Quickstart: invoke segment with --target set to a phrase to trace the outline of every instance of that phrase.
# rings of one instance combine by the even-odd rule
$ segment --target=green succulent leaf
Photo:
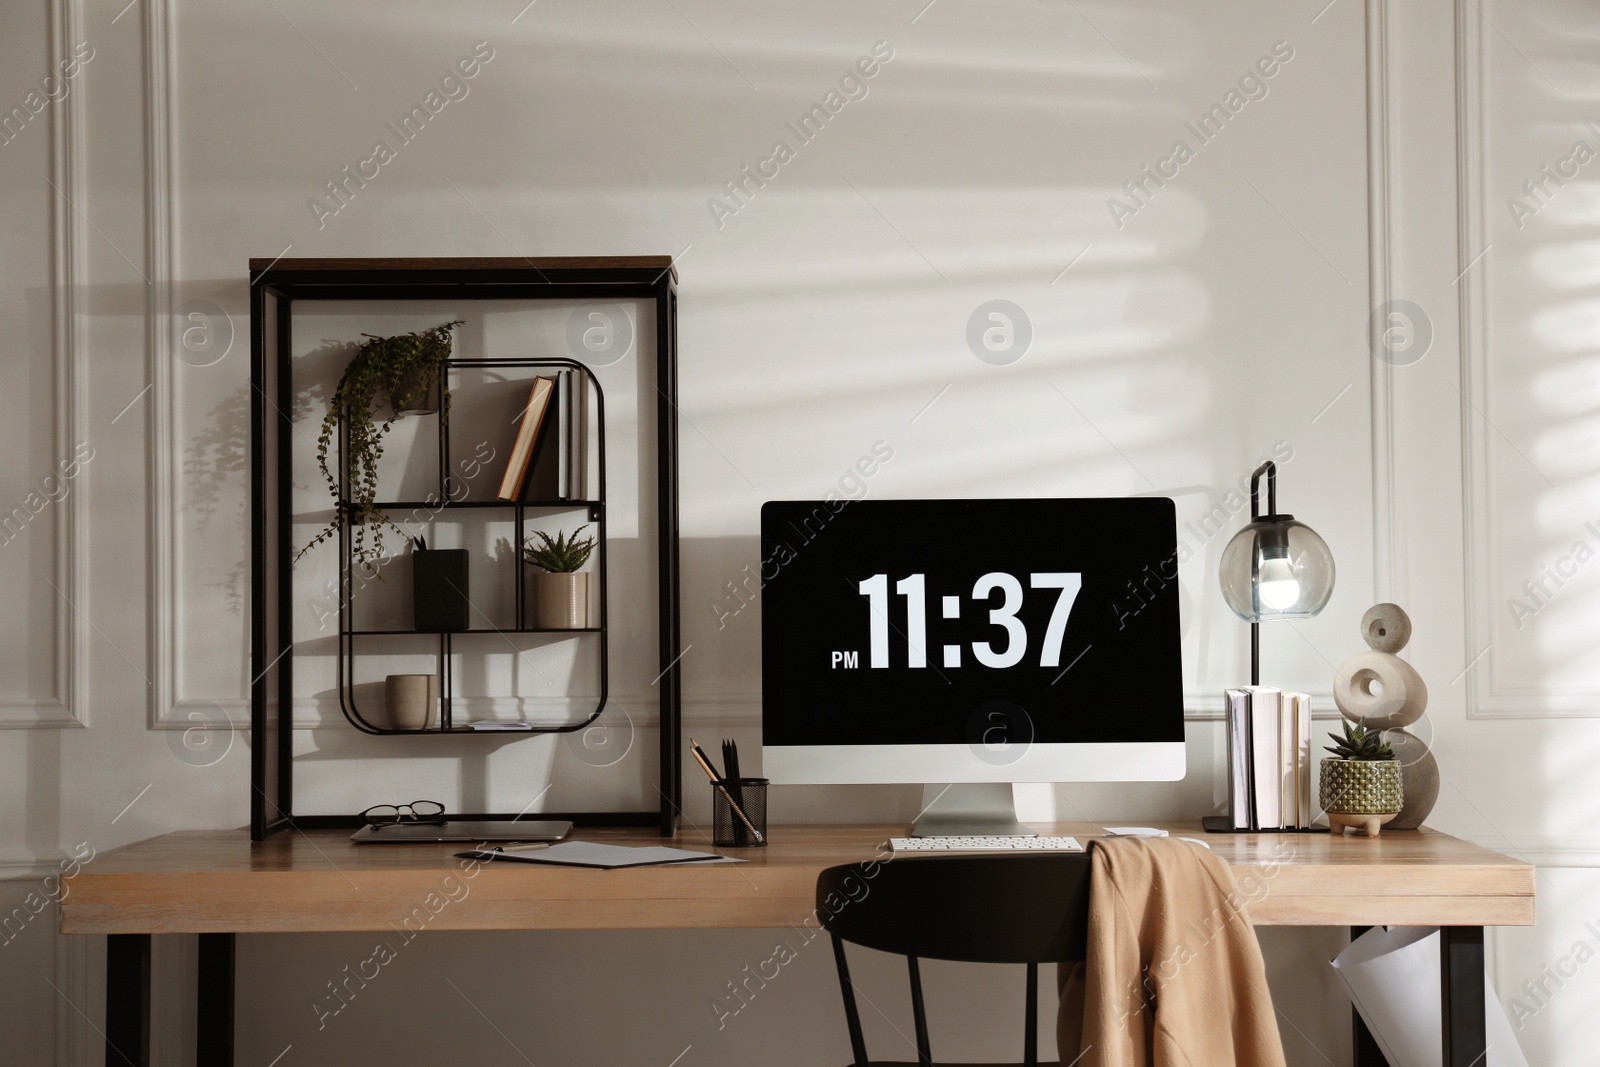
[[[1347,721],[1343,723],[1343,736],[1330,733],[1329,736],[1336,744],[1327,746],[1325,750],[1334,754],[1338,758],[1355,761],[1381,761],[1397,759],[1391,748],[1383,739],[1383,731],[1366,728],[1364,718],[1361,722],[1353,723]]]
[[[553,573],[566,573],[579,570],[589,558],[596,545],[595,537],[579,537],[589,526],[585,524],[580,526],[569,536],[558,531],[553,539],[546,531],[536,531],[523,548],[524,557],[527,562]]]

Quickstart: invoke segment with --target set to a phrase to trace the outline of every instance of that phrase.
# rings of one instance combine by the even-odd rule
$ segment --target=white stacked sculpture
[[[1412,666],[1396,655],[1408,642],[1412,629],[1408,614],[1395,603],[1379,603],[1368,610],[1361,620],[1361,632],[1371,650],[1348,658],[1339,668],[1334,681],[1334,701],[1345,718],[1385,732],[1385,739],[1404,768],[1404,793],[1402,811],[1384,828],[1391,831],[1417,829],[1435,805],[1440,790],[1437,763],[1426,743],[1405,729],[1418,721],[1426,710],[1428,695],[1425,683]]]

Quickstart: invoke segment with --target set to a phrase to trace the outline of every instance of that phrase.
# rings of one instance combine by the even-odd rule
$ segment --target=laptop
[[[452,819],[439,823],[411,822],[388,823],[378,826],[364,826],[351,835],[351,841],[361,844],[463,842],[530,842],[559,841],[571,831],[573,823],[568,820],[476,820]]]

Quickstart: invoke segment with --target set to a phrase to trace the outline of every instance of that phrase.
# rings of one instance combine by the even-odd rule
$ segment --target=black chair
[[[918,962],[919,958],[978,963],[1019,963],[1027,965],[1024,1049],[1024,1065],[1037,1065],[1038,963],[1084,960],[1091,865],[1087,853],[901,857],[888,861],[832,867],[820,873],[817,884],[817,917],[832,936],[855,1067],[916,1067],[906,1062],[869,1061],[844,949],[844,941],[907,957],[919,1065],[933,1065]]]

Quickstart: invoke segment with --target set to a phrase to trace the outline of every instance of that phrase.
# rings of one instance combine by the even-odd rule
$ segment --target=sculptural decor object
[[[1419,827],[1431,811],[1438,798],[1439,778],[1436,760],[1423,740],[1407,729],[1423,717],[1428,701],[1427,687],[1413,667],[1396,655],[1407,645],[1413,628],[1406,612],[1394,603],[1380,603],[1366,611],[1359,627],[1370,649],[1349,658],[1340,666],[1334,680],[1334,701],[1345,718],[1383,733],[1383,741],[1392,749],[1404,775],[1404,799],[1398,814],[1386,824],[1388,830],[1411,830]]]

